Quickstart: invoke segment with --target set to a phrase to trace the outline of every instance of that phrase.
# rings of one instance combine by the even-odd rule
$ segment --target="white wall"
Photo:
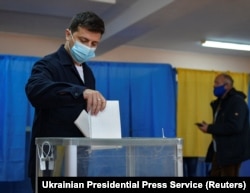
[[[250,58],[228,56],[203,54],[187,52],[180,52],[167,50],[145,49],[136,47],[122,46],[110,52],[105,54],[101,57],[97,57],[96,60],[119,61],[145,62],[160,63],[169,63],[174,67],[194,69],[209,70],[227,71],[240,72],[250,72]]]
[[[250,58],[246,57],[241,57],[218,55],[201,54],[197,53],[185,52],[180,52],[167,50],[147,49],[138,47],[126,46],[122,46],[95,58],[94,60],[103,61],[133,62],[137,62],[164,63],[170,64],[174,67],[194,69],[209,70],[227,71],[238,72],[243,72],[250,73]],[[33,36],[17,34],[10,33],[0,32],[0,40],[1,44],[0,49],[0,54],[22,55],[27,56],[37,56],[41,57],[57,50],[59,46],[65,42],[65,39],[55,39],[44,37]]]

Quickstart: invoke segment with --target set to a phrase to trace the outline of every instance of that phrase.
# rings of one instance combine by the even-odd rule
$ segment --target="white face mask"
[[[95,57],[95,52],[96,48],[92,48],[87,46],[83,44],[78,41],[74,41],[72,34],[71,35],[74,42],[74,44],[72,48],[70,50],[71,55],[76,62],[81,63],[85,62],[94,57]]]

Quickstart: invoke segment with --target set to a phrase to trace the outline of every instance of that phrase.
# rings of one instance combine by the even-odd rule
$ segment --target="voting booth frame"
[[[131,138],[111,139],[89,138],[36,138],[36,146],[37,150],[36,163],[36,188],[37,190],[38,178],[45,177],[141,177],[139,176],[148,177],[175,177],[183,177],[183,157],[182,150],[183,140],[180,138],[136,138]]]

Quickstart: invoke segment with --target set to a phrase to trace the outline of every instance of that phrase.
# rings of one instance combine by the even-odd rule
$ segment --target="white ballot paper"
[[[113,100],[109,100],[108,102],[107,100],[106,108],[101,112],[100,112],[96,115],[92,115],[84,110],[83,110],[75,121],[76,126],[77,126],[86,137],[93,138],[121,138],[121,127],[120,118],[119,101]]]

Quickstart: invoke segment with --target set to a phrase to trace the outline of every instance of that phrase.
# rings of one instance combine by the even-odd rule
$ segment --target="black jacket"
[[[250,137],[249,114],[248,106],[245,101],[246,95],[242,92],[235,90],[237,89],[232,88],[223,99],[219,98],[211,102],[211,106],[213,111],[213,116],[220,102],[221,103],[216,119],[215,123],[209,125],[207,132],[211,134],[213,138],[216,142],[217,156],[217,160],[220,165],[225,165],[230,164],[239,163],[250,158]],[[212,159],[213,151],[213,147],[212,142],[208,149],[206,160],[209,163]]]
[[[46,56],[34,64],[31,75],[25,87],[26,94],[30,102],[35,109],[35,113],[32,131],[30,155],[30,172],[34,172],[36,152],[35,141],[35,137],[84,137],[77,127],[75,126],[74,121],[83,109],[86,109],[86,102],[83,98],[83,92],[85,88],[95,89],[95,79],[91,69],[85,64],[83,64],[85,83],[83,82],[78,73],[70,56],[64,48],[64,45],[62,45],[56,52]]]

